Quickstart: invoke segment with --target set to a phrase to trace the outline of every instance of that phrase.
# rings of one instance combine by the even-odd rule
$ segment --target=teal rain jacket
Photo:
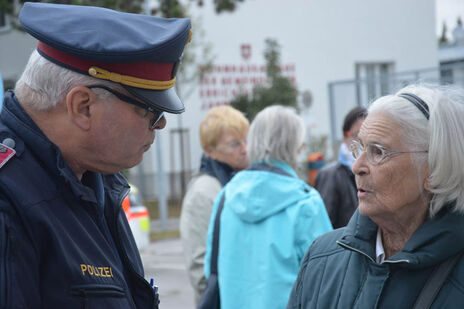
[[[276,308],[285,308],[293,283],[296,279],[300,263],[308,247],[316,237],[332,229],[324,204],[318,192],[299,179],[290,166],[284,163],[274,161],[273,165],[291,175],[291,177],[260,170],[245,170],[238,173],[224,188],[216,199],[212,214],[208,233],[205,266],[205,274],[209,278],[213,227],[219,202],[225,193],[225,202],[221,218],[218,261],[218,274],[222,309],[237,308],[269,309]]]
[[[403,250],[387,259],[382,265],[375,262],[375,243],[377,232],[377,225],[367,217],[356,211],[347,227],[330,232],[315,240],[305,257],[297,280],[294,285],[287,309],[302,309],[317,308],[332,309],[339,308],[374,309],[378,308],[391,309],[411,309],[421,290],[435,267],[451,256],[464,249],[464,215],[444,209],[433,218],[422,224],[414,233],[404,246]],[[464,259],[461,258],[451,272],[430,309],[457,309],[464,308]]]

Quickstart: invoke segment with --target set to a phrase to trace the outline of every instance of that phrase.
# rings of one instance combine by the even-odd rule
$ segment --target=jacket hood
[[[300,179],[289,165],[285,163],[272,161],[272,165],[291,175],[291,176],[282,175],[267,171],[255,170],[245,170],[236,174],[232,180],[225,188],[226,200],[227,205],[241,220],[251,223],[258,222],[303,200],[307,199],[313,194],[317,194],[317,192]]]

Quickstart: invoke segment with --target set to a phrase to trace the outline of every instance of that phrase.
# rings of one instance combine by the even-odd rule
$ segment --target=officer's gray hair
[[[65,101],[67,93],[74,87],[83,85],[100,84],[106,85],[114,89],[116,84],[109,82],[95,79],[95,78],[66,69],[51,62],[43,57],[35,50],[31,55],[27,64],[22,74],[15,87],[15,93],[20,103],[34,110],[48,110]],[[93,89],[99,98],[103,99],[112,94],[101,89]]]
[[[464,89],[452,86],[412,85],[400,90],[397,94],[404,93],[412,93],[419,97],[429,106],[430,116],[428,121],[423,113],[413,104],[407,100],[397,95],[383,97],[375,101],[368,109],[368,114],[386,112],[401,126],[403,134],[402,143],[410,150],[428,150],[428,154],[412,154],[415,158],[415,162],[418,168],[427,164],[430,175],[428,179],[433,196],[429,208],[430,216],[434,216],[449,202],[455,202],[454,211],[464,212],[464,95]]]
[[[266,108],[257,114],[250,127],[247,143],[249,157],[251,162],[257,162],[263,160],[268,163],[272,160],[276,160],[283,161],[289,164],[292,168],[296,169],[299,150],[303,144],[306,131],[302,118],[291,108],[278,105],[274,105]]]

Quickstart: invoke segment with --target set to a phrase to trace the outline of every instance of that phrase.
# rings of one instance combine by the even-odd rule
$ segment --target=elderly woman
[[[400,90],[396,95],[381,97],[369,107],[367,117],[361,127],[357,140],[352,142],[351,149],[356,160],[352,168],[356,178],[359,201],[359,207],[346,227],[327,234],[315,240],[304,259],[287,308],[430,308],[464,308],[464,262],[460,255],[464,248],[464,137],[464,90],[437,88],[421,86],[410,86]]]
[[[212,246],[212,235],[217,211],[223,197],[223,206],[220,220],[218,262],[217,266],[221,308],[247,308],[260,309],[285,308],[293,282],[296,278],[301,261],[308,247],[316,237],[332,229],[328,216],[321,198],[317,191],[298,178],[295,172],[298,154],[303,150],[305,131],[304,122],[292,109],[280,106],[273,106],[265,109],[258,114],[252,123],[248,137],[248,153],[252,164],[245,170],[238,173],[222,190],[215,203],[208,233],[207,252],[205,263],[205,272],[209,277]]]
[[[249,127],[249,122],[241,112],[229,106],[213,107],[204,117],[200,125],[200,141],[205,154],[202,158],[199,173],[195,174],[189,184],[188,189],[183,201],[180,222],[180,230],[187,269],[190,281],[195,293],[195,300],[197,304],[206,286],[206,280],[204,274],[204,258],[206,250],[206,236],[214,200],[224,185],[239,171],[247,167],[249,162],[246,150],[246,138]]]

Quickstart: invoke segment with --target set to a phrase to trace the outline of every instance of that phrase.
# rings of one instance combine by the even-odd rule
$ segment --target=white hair
[[[248,154],[251,162],[255,162],[263,160],[268,163],[272,160],[276,160],[283,161],[289,164],[292,168],[296,169],[299,149],[302,145],[304,141],[306,131],[302,118],[291,108],[278,105],[274,105],[266,108],[257,114],[251,125],[247,141]]]
[[[53,108],[58,104],[65,101],[67,93],[73,88],[77,86],[96,84],[96,83],[108,86],[114,88],[116,84],[111,82],[96,79],[90,76],[72,71],[55,64],[43,57],[35,50],[31,55],[27,64],[20,78],[17,82],[15,88],[15,94],[21,104],[29,107],[34,110],[47,110]],[[93,89],[97,96],[102,99],[111,94],[100,89]]]
[[[450,86],[411,85],[400,90],[396,95],[383,97],[375,101],[368,109],[368,113],[386,112],[402,127],[402,142],[411,150],[428,150],[428,155],[420,154],[413,154],[418,168],[428,164],[429,175],[428,180],[431,192],[433,196],[429,208],[429,213],[431,217],[438,213],[444,206],[454,202],[453,211],[464,212],[464,89]],[[419,97],[428,105],[430,113],[429,121],[414,104],[403,98],[398,96],[401,93],[411,93]]]

